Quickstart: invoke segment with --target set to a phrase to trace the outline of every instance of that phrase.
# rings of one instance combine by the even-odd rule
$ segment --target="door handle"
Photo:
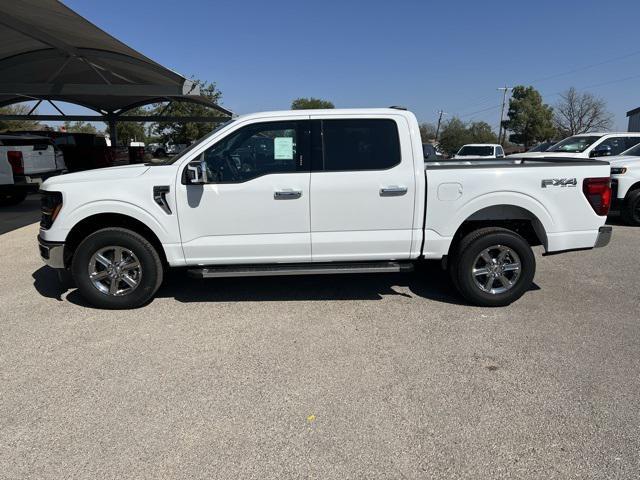
[[[284,190],[276,190],[274,193],[274,199],[279,200],[283,200],[296,199],[301,197],[302,196],[302,192],[298,190],[286,189]]]
[[[403,186],[391,185],[393,186],[382,187],[380,190],[380,196],[401,196],[406,194],[408,190],[407,186]]]

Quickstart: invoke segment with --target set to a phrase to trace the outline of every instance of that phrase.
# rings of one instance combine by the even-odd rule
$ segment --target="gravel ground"
[[[640,230],[616,225],[609,248],[550,257],[539,256],[536,286],[514,305],[496,310],[463,306],[436,266],[405,275],[193,280],[178,272],[170,275],[153,303],[136,311],[101,311],[86,306],[77,292],[61,290],[54,272],[42,265],[37,253],[35,224],[0,235],[0,478],[227,478],[286,479],[404,478],[533,479],[638,478],[640,465],[640,278],[638,274]]]

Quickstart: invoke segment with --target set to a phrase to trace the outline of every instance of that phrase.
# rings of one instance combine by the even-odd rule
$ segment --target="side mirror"
[[[611,146],[607,145],[598,145],[591,151],[590,156],[593,157],[609,156],[612,154],[612,150]]]
[[[189,185],[203,185],[207,183],[207,171],[206,162],[203,160],[197,160],[189,163],[187,167],[186,174],[186,183]]]

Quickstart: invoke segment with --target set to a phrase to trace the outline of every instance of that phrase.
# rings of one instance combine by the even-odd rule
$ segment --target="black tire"
[[[451,277],[456,288],[465,299],[474,305],[490,307],[506,306],[517,300],[530,288],[535,274],[536,264],[535,257],[529,244],[523,237],[508,229],[493,227],[489,227],[476,230],[466,235],[459,243],[449,265]],[[484,262],[480,256],[486,249],[490,249],[488,253],[506,251],[506,260],[511,259],[507,267],[520,264],[518,274],[514,271],[501,270],[501,266],[496,267],[487,262],[487,271],[494,267],[496,271],[486,275],[474,276],[474,268],[478,266],[478,262]],[[490,284],[489,291],[485,291],[476,282],[484,284]],[[514,281],[507,288],[502,280]],[[489,279],[491,274],[502,275],[494,280]],[[511,257],[517,257],[519,263]],[[505,287],[506,291],[500,292]]]
[[[151,243],[138,233],[122,228],[111,227],[99,230],[93,233],[83,240],[74,252],[71,270],[74,280],[81,294],[88,302],[97,307],[108,309],[126,309],[139,307],[150,301],[162,283],[163,275],[163,267],[158,253]],[[100,291],[89,277],[89,267],[93,254],[111,246],[121,247],[133,253],[137,259],[140,266],[140,275],[137,286],[128,293],[117,296]],[[109,278],[105,282],[113,282]],[[119,283],[126,288],[126,284]]]
[[[621,215],[625,223],[634,226],[640,226],[640,189],[638,189],[628,193],[623,203],[621,210]]]
[[[23,202],[26,198],[28,194],[28,191],[19,191],[0,195],[0,206],[14,206],[19,204]]]

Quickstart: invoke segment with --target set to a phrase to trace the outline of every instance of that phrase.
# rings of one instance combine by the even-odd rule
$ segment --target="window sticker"
[[[293,160],[293,137],[275,137],[274,140],[274,159],[279,160]]]

